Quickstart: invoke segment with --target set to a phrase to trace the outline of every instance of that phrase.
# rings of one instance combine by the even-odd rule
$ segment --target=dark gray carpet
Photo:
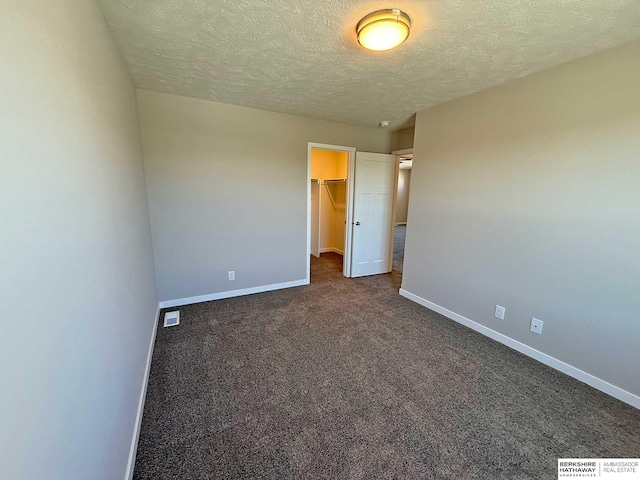
[[[301,478],[371,479],[376,478],[489,479],[556,479],[557,457],[640,457],[640,412],[397,295],[399,273],[359,279],[341,277],[341,256],[327,253],[312,261],[312,282],[309,286],[181,307],[181,326],[158,330],[135,470],[135,479],[180,479]]]

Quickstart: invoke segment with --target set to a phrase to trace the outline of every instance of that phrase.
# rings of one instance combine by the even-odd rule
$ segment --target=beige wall
[[[3,0],[0,18],[0,158],[0,285],[3,313],[0,342],[0,477],[13,480],[124,479],[157,306],[135,93],[132,83],[95,2],[79,0]]]
[[[399,169],[397,192],[396,210],[395,223],[406,223],[407,221],[408,206],[410,193],[410,189],[411,169]]]
[[[307,142],[314,142],[355,147],[362,151],[389,152],[389,134],[378,129],[352,126],[194,99],[139,90],[138,97],[159,295],[161,300],[171,300],[305,279],[307,260]],[[236,270],[236,279],[233,283],[226,279],[228,270]]]
[[[632,43],[418,113],[417,119],[409,219],[403,289],[499,332],[636,395],[640,395],[640,223],[640,43]],[[542,337],[528,331],[532,315],[545,321]],[[506,307],[506,318],[503,322],[493,317],[495,303]]]
[[[391,134],[391,151],[410,149],[414,147],[414,142],[415,126],[406,128],[394,131]]]

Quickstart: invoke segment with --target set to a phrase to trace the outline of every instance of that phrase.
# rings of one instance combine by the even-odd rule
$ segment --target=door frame
[[[391,152],[391,154],[399,156],[410,154],[413,154],[413,148],[409,148],[405,149],[397,150]]]
[[[307,175],[307,247],[306,270],[306,281],[310,282],[311,233],[311,173],[312,151],[314,149],[335,151],[348,153],[347,179],[346,186],[347,193],[346,206],[345,245],[343,259],[343,275],[347,277],[351,277],[351,257],[352,229],[347,227],[351,226],[353,211],[350,207],[353,203],[353,186],[356,148],[352,147],[310,142],[308,142]]]

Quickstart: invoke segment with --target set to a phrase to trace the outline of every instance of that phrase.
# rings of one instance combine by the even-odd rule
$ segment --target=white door
[[[395,178],[396,156],[391,155],[361,152],[357,152],[355,164],[354,199],[352,223],[352,237],[351,276],[356,277],[385,273],[389,271],[389,255],[391,243],[391,219],[395,186],[394,182]]]

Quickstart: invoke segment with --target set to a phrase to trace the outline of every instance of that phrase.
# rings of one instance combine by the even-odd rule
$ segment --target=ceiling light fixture
[[[409,37],[411,22],[409,16],[405,13],[398,9],[388,9],[376,11],[370,14],[361,19],[356,27],[358,41],[362,46],[368,49],[377,51],[388,50],[396,47],[404,42]]]

